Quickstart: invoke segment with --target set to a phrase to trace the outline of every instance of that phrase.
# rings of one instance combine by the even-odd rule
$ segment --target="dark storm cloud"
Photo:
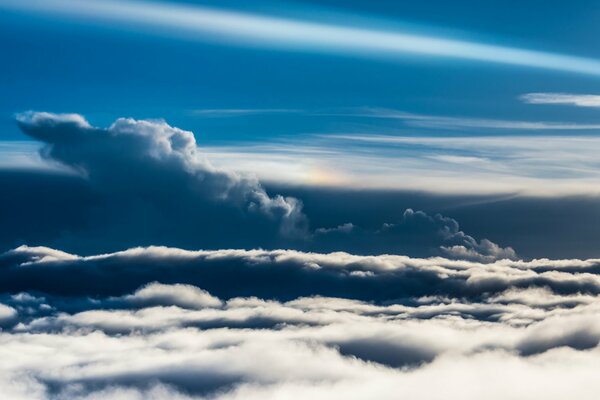
[[[417,256],[445,255],[449,257],[487,261],[517,257],[512,248],[500,246],[485,239],[479,240],[463,232],[455,219],[404,208],[393,209],[381,224],[373,226],[359,216],[332,226],[318,212],[310,222],[317,228],[311,231],[300,200],[293,196],[270,196],[256,179],[213,167],[203,156],[192,133],[172,127],[162,121],[139,121],[121,118],[107,129],[93,127],[79,114],[29,113],[18,115],[18,123],[23,132],[42,143],[41,156],[54,167],[53,172],[0,170],[0,183],[9,195],[0,199],[0,213],[5,227],[0,234],[0,248],[5,250],[20,244],[47,245],[83,254],[114,251],[129,247],[159,244],[193,249],[240,248],[292,248],[308,251],[347,251],[360,254],[390,253]],[[333,208],[346,208],[346,201],[339,201]],[[368,209],[366,214],[377,213],[377,209]]]

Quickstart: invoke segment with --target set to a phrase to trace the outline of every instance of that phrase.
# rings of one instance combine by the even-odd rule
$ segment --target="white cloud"
[[[41,267],[49,272],[64,292],[34,296],[25,291],[0,298],[15,318],[0,331],[0,397],[14,399],[209,399],[384,398],[494,400],[533,398],[556,400],[572,396],[592,400],[600,388],[594,375],[600,359],[600,299],[599,260],[535,260],[530,262],[503,260],[488,264],[439,258],[421,259],[389,255],[365,257],[344,253],[320,254],[283,250],[274,251],[252,250],[188,251],[164,248],[137,248],[113,254],[79,257],[43,248],[22,247],[0,257],[2,283],[16,270],[29,274]],[[75,295],[68,287],[74,271],[91,271],[99,281],[107,271],[118,272],[114,284],[122,285],[128,279],[124,271],[167,267],[167,275],[189,283],[205,269],[219,270],[240,260],[256,274],[269,269],[278,276],[275,282],[263,273],[258,281],[248,280],[248,275],[226,271],[221,282],[231,288],[241,282],[240,289],[257,295],[218,298],[201,287],[184,284],[148,283],[117,296],[90,296],[91,291]],[[282,271],[303,271],[292,278],[317,291],[317,295],[292,297],[289,301],[262,295],[264,284],[284,287],[293,283]],[[403,283],[410,287],[423,285],[423,295],[377,301],[375,297],[389,285],[399,292]],[[339,274],[346,287],[338,297],[322,295],[331,288],[310,276]],[[350,297],[378,275],[377,291],[360,301]],[[38,278],[20,276],[19,280],[33,286]],[[197,262],[178,276],[186,260]],[[354,271],[369,273],[351,282]],[[215,276],[200,281],[209,287]],[[404,272],[401,280],[394,280],[394,273]],[[214,266],[197,260],[218,261]],[[426,285],[420,281],[417,274],[424,274]],[[75,269],[63,269],[70,263]],[[81,286],[86,280],[75,280]]]
[[[103,224],[113,216],[122,212],[124,207],[132,206],[133,210],[128,213],[129,226],[135,229],[161,216],[169,220],[170,231],[173,227],[172,218],[179,218],[176,226],[183,230],[192,228],[189,224],[198,226],[221,214],[218,223],[238,228],[241,224],[264,229],[265,236],[274,236],[271,227],[275,227],[275,236],[290,237],[301,237],[306,234],[307,222],[302,210],[302,203],[294,198],[277,195],[270,197],[254,176],[243,176],[225,168],[216,168],[202,154],[198,148],[192,132],[172,127],[163,121],[151,121],[120,118],[108,128],[93,127],[79,114],[55,114],[44,112],[26,112],[17,116],[17,121],[23,132],[44,144],[39,153],[50,163],[57,163],[85,179],[98,196],[106,199],[105,206],[115,209],[102,211],[103,215],[96,224]],[[121,226],[110,235],[123,234]],[[181,217],[185,213],[185,222]],[[137,217],[137,223],[131,220]]]
[[[192,308],[217,307],[221,306],[221,301],[208,293],[193,286],[180,284],[174,285],[164,285],[156,282],[148,284],[131,295],[127,296],[123,299],[134,304],[144,304],[148,305],[166,303],[185,308]]]
[[[567,105],[581,107],[585,107],[600,108],[600,95],[580,94],[558,93],[530,93],[521,96],[521,100],[526,103],[533,104]]]
[[[0,326],[7,322],[10,322],[17,317],[17,312],[14,308],[0,303]]]
[[[396,119],[405,121],[412,126],[441,129],[461,130],[470,129],[514,130],[541,131],[598,130],[600,129],[600,124],[583,124],[568,122],[533,121],[513,120],[505,120],[465,117],[454,117],[431,115],[409,113],[397,110],[370,108],[363,108],[349,114],[343,115],[350,115],[373,118],[390,119]]]
[[[172,305],[150,306],[140,309],[109,309],[102,299],[89,303],[85,311],[70,314],[60,310],[51,316],[38,316],[0,334],[0,393],[10,398],[55,399],[115,399],[169,398],[184,399],[341,398],[360,399],[370,396],[391,400],[402,396],[419,399],[481,399],[531,398],[560,399],[568,394],[591,400],[600,386],[595,386],[594,367],[600,360],[600,325],[597,320],[600,304],[597,296],[589,297],[584,305],[559,307],[539,304],[533,297],[535,290],[522,298],[533,302],[498,304],[498,297],[480,297],[449,300],[431,298],[412,304],[382,304],[323,297],[300,298],[287,302],[250,298],[234,298],[215,308],[211,305],[194,309],[179,308],[178,292],[184,300],[191,289],[183,285],[161,285],[171,294]],[[278,324],[264,324],[266,318]]]

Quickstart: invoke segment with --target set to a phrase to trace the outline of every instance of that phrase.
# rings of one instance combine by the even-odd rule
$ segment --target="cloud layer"
[[[240,251],[193,252],[164,248],[143,248],[83,258],[49,248],[21,248],[5,253],[0,259],[0,323],[4,329],[0,334],[0,394],[10,399],[187,399],[342,398],[358,399],[373,396],[384,399],[402,396],[419,399],[462,398],[518,399],[527,398],[559,399],[569,395],[591,400],[597,389],[593,375],[600,358],[600,326],[597,322],[600,288],[600,260],[538,260],[530,262],[500,261],[490,264],[434,258],[417,259],[401,256],[360,257],[344,253],[322,254],[287,251]],[[111,276],[113,285],[96,285]]]

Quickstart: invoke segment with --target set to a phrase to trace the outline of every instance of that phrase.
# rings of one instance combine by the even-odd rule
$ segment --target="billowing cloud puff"
[[[174,305],[184,308],[193,308],[216,307],[221,305],[221,301],[205,291],[193,286],[181,284],[169,285],[165,285],[154,282],[149,284],[138,290],[134,293],[123,298],[126,302],[137,305],[158,305],[165,304]]]
[[[3,325],[10,324],[14,320],[17,315],[17,314],[16,310],[12,307],[4,305],[5,304],[0,304],[0,327],[5,326]]]
[[[14,399],[228,399],[327,398],[496,399],[540,398],[554,400],[571,396],[592,400],[600,388],[594,375],[600,359],[600,260],[536,260],[529,262],[507,260],[485,263],[438,258],[416,259],[403,256],[357,256],[345,253],[322,254],[291,251],[253,251],[231,250],[194,252],[165,248],[139,248],[113,254],[80,257],[50,249],[23,247],[0,256],[0,311],[9,315],[0,334],[0,397]]]
[[[266,239],[266,244],[278,237],[301,237],[306,234],[307,224],[300,202],[294,198],[278,196],[271,197],[255,179],[215,168],[199,153],[194,136],[191,132],[172,127],[163,121],[142,121],[120,118],[107,129],[92,127],[81,115],[30,112],[18,115],[17,121],[22,131],[45,144],[41,152],[47,160],[62,164],[85,178],[94,197],[92,209],[94,216],[90,224],[102,224],[98,231],[89,229],[90,241],[108,242],[99,237],[110,237],[113,241],[142,236],[141,241],[158,241],[172,237],[194,236],[188,243],[212,245],[212,238],[229,235],[237,230],[243,233],[248,225],[255,234]]]

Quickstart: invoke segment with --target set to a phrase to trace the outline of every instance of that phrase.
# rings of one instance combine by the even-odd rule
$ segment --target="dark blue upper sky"
[[[366,107],[393,109],[419,114],[517,120],[594,122],[597,111],[589,108],[532,106],[519,101],[519,96],[532,92],[594,93],[600,91],[600,76],[575,72],[406,53],[390,58],[327,49],[320,51],[292,47],[274,48],[257,44],[241,45],[239,38],[224,42],[206,33],[187,37],[172,26],[160,27],[128,21],[124,16],[96,20],[93,16],[59,11],[69,1],[48,2],[54,10],[37,10],[26,5],[40,2],[0,1],[0,51],[4,59],[0,66],[0,131],[4,140],[22,138],[14,124],[14,113],[29,109],[81,113],[95,124],[106,125],[121,115],[142,118],[165,118],[172,124],[196,132],[200,143],[245,140],[300,133],[361,132],[367,128],[399,128],[398,121],[370,120],[340,114],[339,110]],[[316,21],[329,25],[344,25],[369,30],[410,33],[589,58],[600,58],[600,50],[596,44],[600,5],[595,1],[546,2],[542,5],[537,1],[503,2],[437,1],[367,2],[330,0],[315,2],[186,2],[193,5],[249,14],[281,17],[296,21]],[[215,109],[251,110],[278,109],[272,112],[218,115],[193,111]]]

